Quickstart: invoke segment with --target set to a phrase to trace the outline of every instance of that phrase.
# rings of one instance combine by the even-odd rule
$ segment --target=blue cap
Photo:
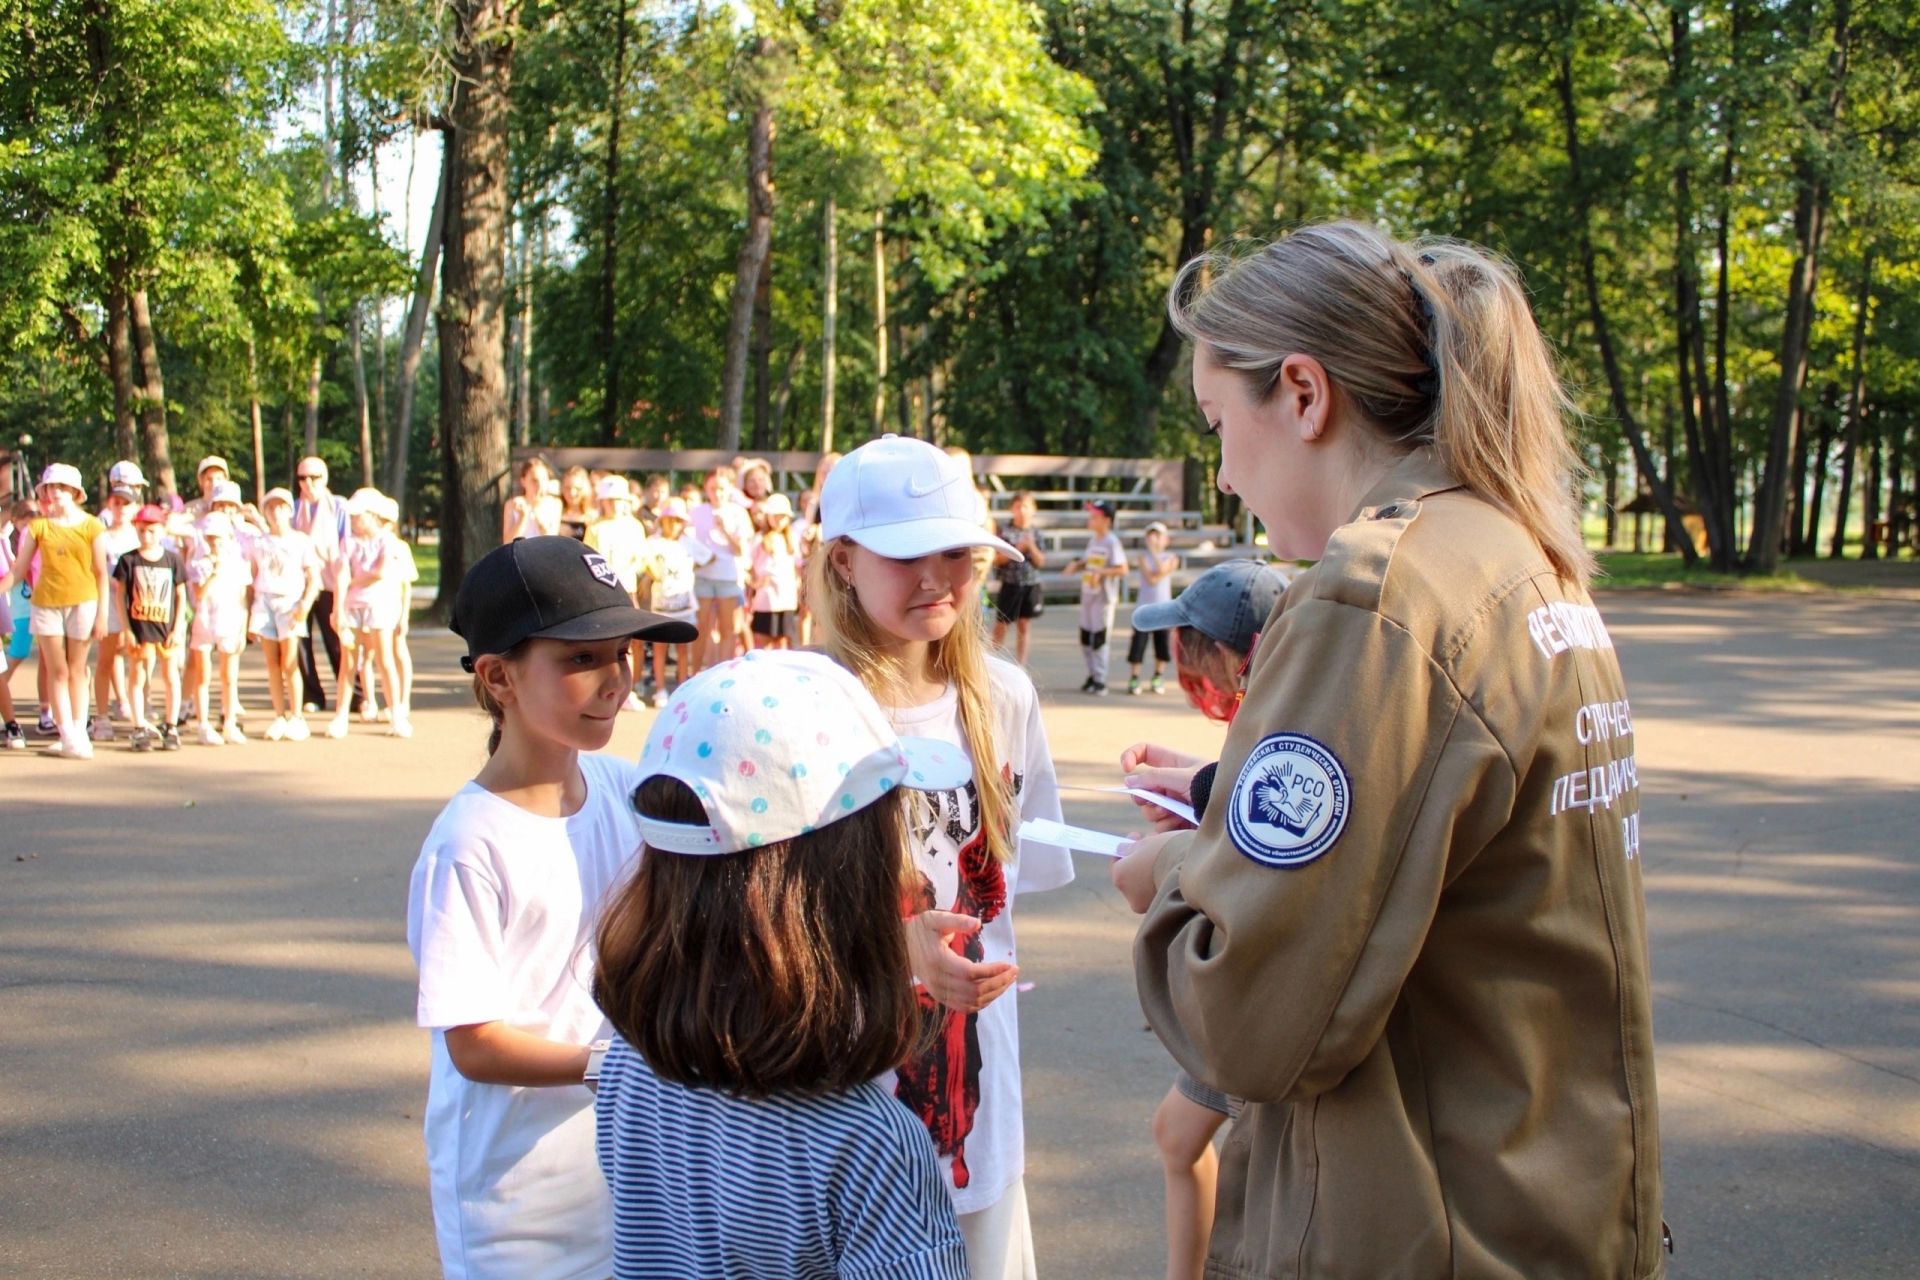
[[[1242,655],[1250,652],[1256,638],[1287,588],[1289,576],[1276,566],[1249,559],[1236,559],[1217,564],[1197,577],[1175,600],[1140,605],[1131,616],[1134,630],[1151,631],[1191,626]]]

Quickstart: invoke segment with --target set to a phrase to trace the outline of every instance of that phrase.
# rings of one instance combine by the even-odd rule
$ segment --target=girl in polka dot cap
[[[819,654],[766,650],[727,662],[689,680],[656,719],[640,761],[634,804],[645,846],[637,871],[609,903],[597,931],[593,995],[618,1033],[597,1071],[598,1156],[615,1205],[615,1275],[966,1277],[966,1251],[928,1132],[879,1080],[907,1058],[920,1029],[905,935],[906,791],[960,788],[971,774],[966,754],[947,742],[899,737],[857,677]]]

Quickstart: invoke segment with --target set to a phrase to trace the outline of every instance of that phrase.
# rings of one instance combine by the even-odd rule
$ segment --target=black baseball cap
[[[1116,505],[1113,501],[1106,499],[1087,500],[1083,505],[1085,511],[1099,511],[1105,515],[1111,520],[1116,517]]]
[[[1175,600],[1137,606],[1132,616],[1133,629],[1149,632],[1190,625],[1240,654],[1250,653],[1255,639],[1287,588],[1289,577],[1276,566],[1251,559],[1222,561],[1195,578]]]
[[[470,673],[477,656],[504,653],[526,639],[599,640],[629,637],[675,644],[691,642],[698,633],[695,625],[636,608],[606,558],[573,537],[543,536],[512,541],[487,553],[469,569],[457,590],[449,626],[467,641],[468,651],[460,663]]]

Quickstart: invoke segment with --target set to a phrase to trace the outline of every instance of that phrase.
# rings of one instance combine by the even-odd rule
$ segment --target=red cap
[[[132,518],[132,523],[136,525],[147,524],[164,524],[168,516],[160,506],[148,504],[139,508]]]

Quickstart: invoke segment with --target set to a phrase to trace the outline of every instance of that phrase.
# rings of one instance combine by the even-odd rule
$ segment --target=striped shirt
[[[905,1108],[872,1082],[826,1098],[753,1101],[661,1080],[624,1041],[616,1038],[603,1064],[596,1104],[599,1160],[613,1198],[615,1213],[615,1274],[618,1280],[823,1280],[841,1277],[880,1280],[966,1280],[966,1252],[926,1128]]]

